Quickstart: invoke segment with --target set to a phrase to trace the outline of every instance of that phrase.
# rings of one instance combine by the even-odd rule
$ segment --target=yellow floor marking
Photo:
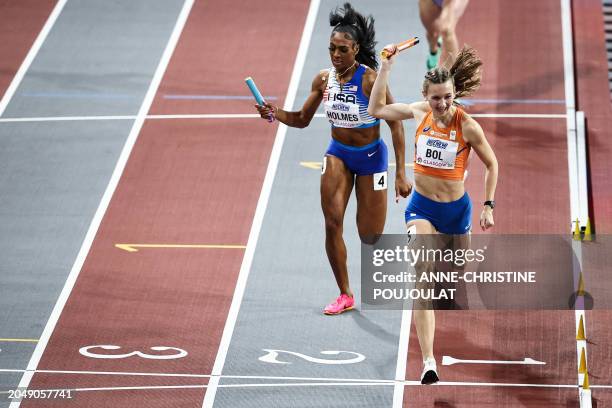
[[[140,248],[170,248],[174,249],[178,248],[189,249],[244,249],[247,247],[243,245],[226,245],[204,244],[200,245],[190,244],[115,244],[115,247],[124,250],[128,252],[138,252]]]

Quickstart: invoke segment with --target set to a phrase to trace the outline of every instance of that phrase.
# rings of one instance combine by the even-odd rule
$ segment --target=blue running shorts
[[[349,146],[341,143],[332,138],[328,148],[325,154],[337,157],[343,161],[350,171],[358,176],[369,175],[382,172],[387,171],[388,167],[388,152],[387,147],[383,140],[379,139],[365,146],[359,147]]]
[[[405,218],[406,222],[417,219],[425,219],[432,223],[438,232],[446,234],[467,234],[471,229],[471,219],[472,207],[470,199],[467,193],[457,200],[452,202],[437,202],[426,197],[413,190],[405,214]]]

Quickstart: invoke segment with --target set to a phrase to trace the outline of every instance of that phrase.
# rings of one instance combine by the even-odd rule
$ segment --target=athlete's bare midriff
[[[365,146],[379,139],[380,135],[380,125],[376,125],[368,128],[342,128],[336,127],[332,128],[332,137],[341,143],[346,145],[358,147]]]
[[[418,193],[432,200],[439,202],[451,202],[460,199],[465,193],[464,182],[461,180],[448,180],[430,176],[423,174],[415,173],[415,188]]]

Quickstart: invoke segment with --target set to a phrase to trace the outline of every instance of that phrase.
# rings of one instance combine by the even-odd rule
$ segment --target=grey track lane
[[[329,142],[331,128],[325,119],[314,119],[309,127],[302,130],[290,128],[286,137],[241,307],[223,370],[223,375],[237,375],[393,379],[395,375],[401,317],[400,311],[352,311],[339,316],[328,317],[321,313],[323,306],[338,295],[337,288],[324,250],[324,228],[319,192],[320,172],[300,166],[300,161],[320,161]],[[346,387],[224,388],[217,389],[215,407],[383,407],[392,405],[393,387]],[[396,0],[377,2],[362,0],[351,2],[360,11],[373,14],[376,20],[378,47],[416,35],[425,38],[419,21],[416,2]],[[322,1],[295,104],[300,107],[307,95],[314,75],[321,69],[331,66],[327,52],[330,30],[327,15],[338,2]],[[425,44],[407,52],[395,64],[391,79],[391,91],[399,100],[418,100],[421,79],[424,72],[427,48]],[[349,356],[326,356],[319,353],[325,350],[339,350],[356,352],[367,356],[363,362],[349,365],[323,365],[282,353],[277,358],[291,364],[274,364],[261,362],[257,359],[265,354],[264,349],[277,349],[301,353],[315,358],[342,359]],[[348,250],[351,286],[360,299],[360,245],[355,223],[355,202],[353,196],[346,213],[344,235]],[[401,233],[405,230],[403,216],[406,200],[395,205],[392,183],[388,192],[389,201],[386,233]],[[407,157],[411,163],[414,128],[414,122],[405,122]],[[389,128],[385,124],[381,126],[383,136],[389,147],[390,161],[394,161]],[[222,379],[221,384],[253,382]]]
[[[0,123],[0,266],[0,338],[39,338],[73,264],[132,125],[132,121],[85,121],[87,122]],[[2,117],[20,117],[136,114],[140,106],[171,33],[182,5],[183,0],[129,0],[117,1],[69,0]],[[0,342],[0,369],[25,369],[36,343]],[[13,389],[21,376],[0,373],[0,390]]]

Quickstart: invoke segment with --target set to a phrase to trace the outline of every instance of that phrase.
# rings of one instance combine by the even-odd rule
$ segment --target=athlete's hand
[[[381,68],[387,69],[391,69],[390,68],[394,61],[397,54],[397,46],[394,44],[388,44],[383,48],[383,52],[387,54],[387,57],[382,57],[381,60]]]
[[[278,108],[272,104],[266,103],[263,105],[257,105],[259,104],[254,105],[255,107],[258,111],[261,117],[262,118],[268,120],[272,119],[276,119],[276,113],[278,110]]]
[[[398,204],[400,197],[406,198],[410,194],[413,187],[411,182],[406,179],[405,175],[401,175],[397,174],[395,181],[395,202]]]
[[[485,206],[485,207],[482,212],[480,218],[480,225],[482,230],[484,231],[494,226],[493,211],[489,206]]]

